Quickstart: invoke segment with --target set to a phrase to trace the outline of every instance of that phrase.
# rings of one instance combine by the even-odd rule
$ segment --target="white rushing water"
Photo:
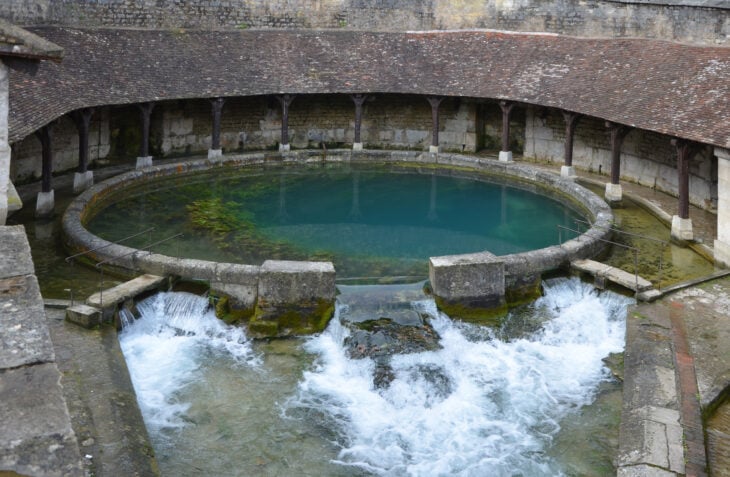
[[[141,318],[133,321],[127,321],[119,337],[121,346],[137,396],[146,425],[152,434],[163,429],[178,428],[185,425],[185,414],[191,403],[178,400],[178,394],[181,389],[195,381],[206,378],[198,372],[202,362],[212,353],[228,355],[231,365],[257,364],[258,359],[252,351],[250,341],[242,328],[229,326],[217,319],[213,310],[209,308],[207,298],[183,292],[157,294],[142,301],[137,305]]]
[[[625,307],[631,300],[612,293],[599,293],[575,278],[546,281],[545,296],[520,314],[512,314],[501,331],[457,322],[438,312],[432,299],[413,300],[411,307],[431,317],[431,324],[440,336],[441,350],[393,356],[391,364],[395,377],[388,387],[378,388],[373,385],[374,361],[348,359],[343,342],[349,331],[339,322],[349,314],[346,306],[338,305],[335,317],[326,331],[309,339],[255,344],[256,352],[242,329],[222,324],[207,307],[207,299],[184,293],[161,293],[138,304],[142,317],[128,324],[119,336],[143,414],[163,470],[171,475],[197,475],[201,468],[211,475],[397,475],[532,476],[561,474],[560,465],[548,458],[548,450],[563,421],[593,401],[600,383],[611,378],[602,361],[609,353],[623,351]],[[315,360],[313,365],[295,363],[309,362],[299,349],[300,344]],[[201,384],[218,376],[211,390]],[[288,367],[269,365],[284,359]]]
[[[496,338],[484,328],[458,323],[437,312],[433,300],[421,301],[413,305],[433,317],[432,324],[440,335],[443,350],[396,356],[392,361],[395,378],[388,388],[378,389],[373,386],[373,360],[348,360],[342,344],[348,331],[335,319],[326,332],[308,342],[308,350],[319,355],[316,368],[304,374],[299,391],[291,406],[320,410],[339,431],[337,443],[342,447],[336,461],[380,475],[403,475],[530,476],[559,474],[560,470],[545,454],[546,449],[559,429],[559,422],[593,400],[598,384],[610,376],[602,361],[609,353],[623,351],[624,343],[626,298],[610,293],[600,294],[576,279],[555,281],[546,285],[545,296],[535,303],[531,312],[545,320],[540,330],[530,335],[505,341]]]

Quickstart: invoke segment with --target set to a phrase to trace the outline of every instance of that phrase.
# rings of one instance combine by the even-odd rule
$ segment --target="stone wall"
[[[3,0],[0,4],[0,16],[22,24],[58,24],[88,26],[111,26],[161,28],[346,28],[381,30],[415,30],[485,28],[524,31],[543,31],[582,36],[633,37],[660,38],[699,43],[726,42],[730,31],[729,5],[721,0],[469,0],[452,1],[422,0],[242,0],[88,0]]]
[[[0,226],[5,225],[8,212],[8,195],[10,163],[10,155],[11,151],[8,142],[8,125],[9,91],[8,70],[0,59]]]
[[[53,161],[53,172],[73,170],[78,167],[78,132],[74,123],[68,116],[62,116],[52,127]],[[12,144],[13,160],[10,165],[10,178],[15,183],[21,183],[39,179],[41,175],[41,143],[33,134],[23,140]],[[92,118],[89,135],[89,160],[92,165],[108,157],[110,150],[110,132],[109,121],[110,111],[101,109],[97,111]]]
[[[677,156],[675,147],[671,145],[669,136],[636,129],[627,134],[622,147],[621,164],[621,178],[663,191],[673,195],[677,195]],[[562,164],[564,155],[565,122],[559,111],[542,108],[528,108],[526,120],[526,130],[525,157]],[[608,183],[610,178],[611,156],[609,137],[604,121],[594,118],[583,117],[579,120],[574,137],[573,164],[576,168],[605,175]],[[706,146],[690,161],[690,202],[702,208],[709,209],[717,206],[717,159],[712,157],[712,149]]]

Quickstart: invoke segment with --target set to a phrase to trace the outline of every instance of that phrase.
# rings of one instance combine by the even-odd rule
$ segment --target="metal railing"
[[[612,226],[610,227],[606,227],[596,226],[596,227],[640,239],[655,242],[661,244],[661,248],[658,259],[658,276],[656,285],[658,290],[661,290],[661,284],[663,277],[663,258],[664,250],[670,243],[670,242],[645,235],[625,231]],[[578,219],[574,219],[574,223],[586,224],[592,227],[594,226],[590,222]]]
[[[609,244],[618,246],[624,248],[633,252],[634,271],[635,287],[635,292],[634,297],[636,298],[639,292],[638,277],[638,258],[639,248],[633,247],[623,244],[606,239],[599,238],[597,239],[601,241]],[[557,226],[559,230],[563,229],[575,233],[580,234],[585,233],[559,224]],[[562,247],[562,239],[560,244]]]
[[[147,249],[160,244],[183,236],[183,234],[181,233],[176,234],[146,245],[139,249],[136,249],[130,252],[117,256],[109,258],[95,264],[95,268],[99,269],[100,273],[99,292],[99,299],[100,303],[103,303],[103,288],[104,278],[103,265],[138,253],[146,250],[149,254],[153,253]],[[177,255],[179,256],[179,247]]]

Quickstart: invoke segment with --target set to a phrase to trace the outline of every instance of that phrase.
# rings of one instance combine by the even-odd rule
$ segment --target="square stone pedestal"
[[[291,150],[290,144],[279,144],[279,151],[282,152],[287,152]]]
[[[83,192],[94,184],[94,180],[93,171],[87,171],[82,173],[77,172],[74,174],[73,191],[76,194]]]
[[[620,202],[622,199],[622,188],[621,184],[606,183],[605,192],[605,199],[610,203]]]
[[[39,192],[37,198],[35,216],[40,218],[45,217],[53,216],[55,204],[54,194],[54,190],[47,192]]]
[[[684,219],[675,214],[672,218],[671,235],[672,239],[678,240],[680,242],[693,241],[693,231],[692,222],[690,218]]]
[[[353,143],[352,151],[362,151],[363,149],[363,143],[359,142],[361,143]]]
[[[499,154],[499,161],[502,162],[513,162],[513,155],[511,151],[500,151]]]
[[[208,156],[207,154],[208,159],[212,159],[219,158],[223,156],[222,149],[209,149],[208,152]]]
[[[441,152],[441,147],[439,146],[430,145],[429,148],[429,153],[433,154],[437,154]]]
[[[561,177],[572,179],[576,178],[577,177],[574,166],[567,166],[563,165],[562,167],[561,165]]]
[[[141,169],[143,168],[152,166],[153,162],[153,157],[151,156],[147,156],[143,157],[137,157],[136,165],[136,169]]]

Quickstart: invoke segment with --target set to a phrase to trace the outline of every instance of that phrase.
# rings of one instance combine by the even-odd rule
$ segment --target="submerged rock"
[[[351,335],[345,339],[344,343],[349,357],[353,359],[371,358],[375,361],[374,382],[375,386],[380,388],[388,386],[395,377],[390,364],[390,360],[393,355],[416,353],[440,349],[439,336],[430,324],[420,319],[418,323],[403,325],[389,318],[382,317],[378,319],[346,324],[351,330]]]

